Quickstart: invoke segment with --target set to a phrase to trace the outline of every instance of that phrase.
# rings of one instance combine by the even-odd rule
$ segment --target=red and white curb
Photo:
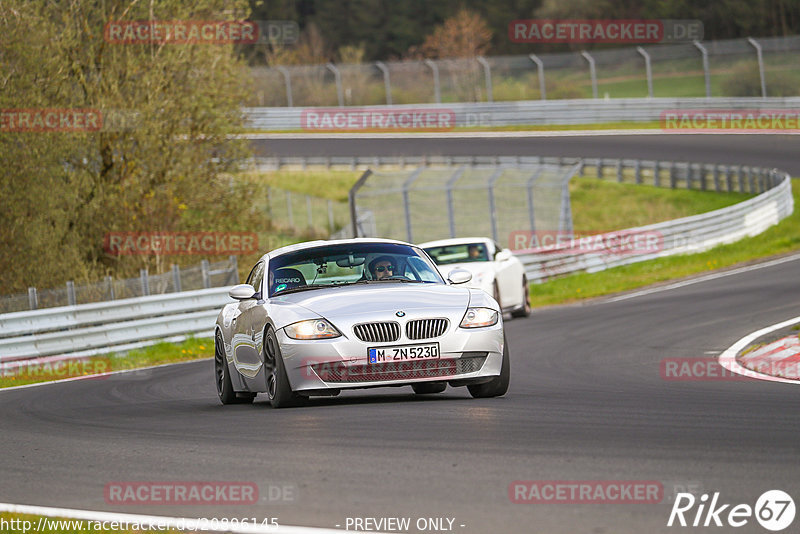
[[[747,335],[739,340],[721,354],[719,358],[720,365],[732,372],[749,377],[769,381],[796,384],[800,384],[800,378],[789,378],[782,376],[775,376],[750,369],[741,364],[751,365],[756,369],[765,369],[787,367],[800,367],[800,345],[795,346],[795,341],[788,341],[788,338],[781,339],[744,356],[741,363],[737,359],[737,355],[755,340],[769,333],[800,323],[800,316],[766,327]],[[765,360],[766,365],[758,363]],[[777,363],[786,360],[785,364]],[[792,336],[796,341],[798,336]]]
[[[751,370],[790,379],[800,380],[800,337],[793,335],[773,342],[752,351],[738,358],[741,365]]]

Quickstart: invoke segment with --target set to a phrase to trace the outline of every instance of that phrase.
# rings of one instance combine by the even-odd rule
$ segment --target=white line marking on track
[[[679,288],[694,284],[717,279],[733,275],[769,267],[800,259],[800,254],[796,254],[765,262],[710,274],[667,285],[637,291],[610,298],[602,302],[615,302],[660,292]]]
[[[238,134],[231,137],[254,140],[263,139],[329,139],[333,138],[350,139],[402,139],[425,138],[527,138],[560,137],[614,136],[628,135],[632,136],[651,135],[800,135],[800,132],[766,132],[742,131],[696,132],[679,131],[663,131],[656,129],[617,129],[613,130],[565,130],[543,131],[493,131],[471,132],[436,132],[356,133],[334,132],[304,133],[260,133]]]
[[[736,355],[754,340],[769,333],[800,322],[800,316],[766,327],[747,335],[739,340],[721,354],[718,361],[724,367],[730,371],[735,373],[753,378],[770,381],[796,384],[800,384],[800,380],[787,379],[759,373],[743,367],[736,360]]]
[[[89,521],[110,522],[115,521],[120,523],[124,522],[130,525],[135,523],[140,525],[145,524],[168,528],[183,530],[201,530],[211,532],[224,532],[248,534],[341,534],[342,530],[326,528],[283,525],[279,526],[267,526],[250,524],[228,525],[222,529],[219,525],[215,529],[211,528],[210,522],[204,526],[199,518],[184,518],[133,514],[71,509],[0,503],[0,512],[6,512],[16,514],[37,515],[51,517]]]

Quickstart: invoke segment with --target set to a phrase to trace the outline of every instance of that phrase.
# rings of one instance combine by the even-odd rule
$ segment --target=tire
[[[521,307],[516,309],[511,313],[512,317],[518,318],[530,316],[531,312],[530,296],[529,289],[527,282],[524,278],[523,281],[523,303]]]
[[[507,392],[509,386],[510,376],[510,360],[508,352],[508,346],[504,338],[504,344],[501,369],[500,375],[487,383],[467,386],[469,392],[473,398],[485,398],[501,396]]]
[[[224,352],[224,347],[221,334],[218,330],[215,335],[215,381],[217,393],[220,400],[223,405],[252,403],[256,394],[243,394],[237,395],[233,388]]]
[[[412,384],[412,386],[414,393],[419,395],[424,394],[436,394],[445,391],[447,384],[446,382],[426,382],[424,383],[420,383]]]
[[[297,406],[303,403],[304,398],[292,391],[287,376],[279,345],[277,341],[274,329],[268,326],[264,339],[264,350],[265,362],[269,362],[272,368],[267,377],[267,395],[273,408],[283,408]]]

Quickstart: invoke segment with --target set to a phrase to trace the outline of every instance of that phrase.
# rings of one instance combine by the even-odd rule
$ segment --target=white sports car
[[[419,247],[398,241],[362,238],[345,240],[308,242],[277,249],[260,258],[244,283],[233,287],[228,294],[237,301],[226,305],[218,316],[215,329],[215,379],[218,395],[223,404],[251,402],[258,393],[266,393],[273,407],[291,406],[310,396],[336,396],[342,389],[411,385],[417,394],[439,393],[449,386],[466,386],[473,397],[497,397],[506,393],[509,382],[509,357],[503,331],[502,315],[496,302],[484,292],[464,286],[471,278],[470,271],[454,270],[444,280],[427,254]]]
[[[443,273],[455,268],[468,270],[473,274],[468,286],[482,289],[494,297],[504,312],[510,312],[513,317],[528,317],[531,312],[528,285],[524,267],[520,260],[513,255],[509,249],[504,249],[491,238],[469,237],[433,241],[420,244],[435,261]]]

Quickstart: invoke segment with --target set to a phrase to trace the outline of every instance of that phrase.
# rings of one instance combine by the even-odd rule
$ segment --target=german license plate
[[[427,343],[422,344],[398,346],[376,347],[368,349],[368,360],[370,364],[390,362],[411,361],[439,359],[439,343]]]

